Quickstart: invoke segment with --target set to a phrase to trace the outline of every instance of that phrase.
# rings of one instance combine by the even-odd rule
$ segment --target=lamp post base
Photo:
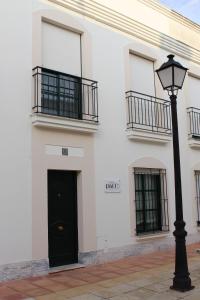
[[[194,286],[191,285],[191,279],[189,278],[174,278],[173,281],[173,285],[169,287],[171,288],[169,289],[171,289],[182,292],[186,292],[191,290],[194,289]]]
[[[194,288],[191,283],[190,274],[188,270],[187,256],[186,245],[186,241],[185,239],[187,235],[187,233],[185,230],[185,222],[182,220],[176,220],[174,224],[175,226],[175,230],[173,233],[175,237],[176,246],[175,263],[175,269],[173,281],[173,285],[170,288],[178,291],[185,292],[190,290]]]

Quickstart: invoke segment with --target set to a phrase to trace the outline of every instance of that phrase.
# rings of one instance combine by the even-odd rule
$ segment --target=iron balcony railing
[[[189,118],[189,135],[190,137],[200,139],[200,109],[192,107],[189,107],[187,110]]]
[[[171,123],[171,115],[170,102],[166,100],[159,98],[140,93],[133,91],[126,92],[126,97],[128,108],[128,116],[127,129],[137,129],[165,134],[170,135],[172,130]]]
[[[34,99],[33,112],[38,113],[57,116],[62,117],[84,120],[97,123],[98,121],[98,89],[97,82],[87,79],[78,77],[44,68],[40,67],[33,68],[34,88]]]

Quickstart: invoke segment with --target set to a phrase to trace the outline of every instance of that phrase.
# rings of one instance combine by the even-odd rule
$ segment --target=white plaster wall
[[[129,174],[130,166],[138,159],[149,157],[156,159],[167,169],[168,196],[169,202],[170,230],[171,236],[174,229],[173,223],[175,219],[173,161],[172,141],[164,145],[129,141],[126,135],[126,111],[125,92],[130,84],[129,50],[153,60],[156,70],[167,58],[168,52],[129,35],[121,33],[109,27],[82,17],[73,12],[61,8],[55,11],[70,14],[83,28],[83,36],[85,31],[90,38],[88,46],[88,54],[90,58],[89,72],[85,73],[83,68],[83,77],[89,77],[99,82],[99,108],[100,124],[99,129],[94,138],[95,146],[94,154],[95,160],[95,186],[97,225],[97,249],[108,248],[132,244],[137,242],[134,232],[134,223],[135,213],[132,206],[133,200],[130,193]],[[186,77],[183,91],[179,93],[178,104],[181,161],[184,215],[187,226],[188,233],[197,233],[195,209],[193,166],[199,162],[199,150],[191,150],[188,145],[187,120],[186,108],[188,107],[188,78]],[[135,1],[131,2],[127,0],[122,6],[120,1],[99,0],[99,2],[117,10],[145,23],[153,28],[183,41],[183,24],[179,24],[156,11],[152,13],[152,9],[145,8],[146,17],[140,13],[143,6]],[[104,193],[104,180],[118,177],[121,181],[121,193],[112,194]],[[197,34],[197,31],[191,33],[191,29],[185,27],[184,41],[191,45]],[[192,68],[194,73],[200,73],[200,67],[178,56],[175,58],[185,66]],[[156,96],[168,99],[167,94],[163,92],[159,82],[156,77]],[[54,10],[52,5],[48,6],[43,2],[43,8]]]
[[[0,129],[1,140],[0,173],[1,186],[0,191],[0,238],[1,242],[0,249],[0,265],[3,264],[27,260],[31,259],[31,179],[31,139],[30,134],[31,130],[30,117],[29,118],[31,103],[31,78],[32,74],[31,55],[31,40],[32,36],[31,19],[31,0],[22,0],[20,1],[4,1],[1,3],[0,16],[0,34],[1,38],[0,63],[1,68],[0,77],[0,96],[1,106]]]

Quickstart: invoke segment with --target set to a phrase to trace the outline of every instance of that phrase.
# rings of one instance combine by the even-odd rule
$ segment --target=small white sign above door
[[[121,187],[120,180],[118,179],[112,179],[108,180],[105,180],[104,185],[104,192],[107,193],[120,193],[121,191]]]
[[[45,153],[48,155],[64,156],[75,157],[84,157],[84,149],[80,147],[71,147],[50,145],[46,145],[45,148]]]

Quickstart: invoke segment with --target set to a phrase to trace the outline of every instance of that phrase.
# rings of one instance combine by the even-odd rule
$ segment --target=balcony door
[[[82,119],[82,98],[81,83],[81,79],[77,77],[64,74],[46,69],[42,68],[41,87],[41,101],[42,113],[53,115],[66,117],[78,119]]]
[[[42,74],[41,83],[42,87],[41,94],[41,102],[42,112],[47,114],[79,119],[83,118],[81,112],[82,111],[81,96],[82,91],[81,84],[81,36],[79,33],[42,21]]]

